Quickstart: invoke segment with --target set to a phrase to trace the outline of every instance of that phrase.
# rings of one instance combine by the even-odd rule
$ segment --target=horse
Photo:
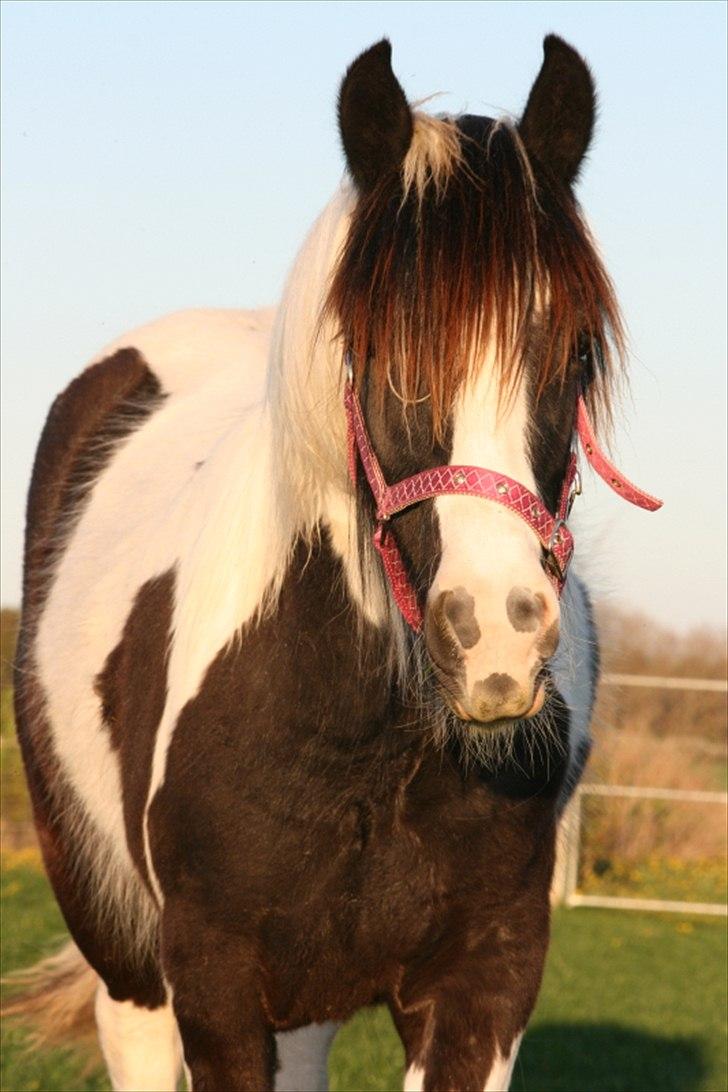
[[[386,1004],[405,1048],[407,1090],[505,1090],[539,989],[547,946],[557,820],[586,762],[598,664],[597,638],[587,589],[568,568],[574,541],[567,520],[579,488],[575,444],[613,488],[646,509],[660,504],[622,477],[600,449],[623,364],[623,331],[614,291],[573,193],[592,136],[596,98],[590,68],[572,47],[553,34],[545,39],[543,62],[519,120],[437,116],[410,105],[393,71],[387,39],[354,60],[341,83],[337,110],[347,174],[304,242],[275,311],[192,311],[171,315],[117,339],[56,398],[40,438],[29,491],[21,625],[16,668],[17,725],[45,868],[73,941],[37,969],[13,1011],[39,1014],[68,1034],[91,1008],[114,1089],[175,1089],[184,1070],[194,1091],[326,1088],[326,1053],[337,1027],[363,1006]]]

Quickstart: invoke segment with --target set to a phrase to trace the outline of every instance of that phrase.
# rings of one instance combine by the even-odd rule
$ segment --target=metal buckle
[[[554,551],[554,546],[560,542],[559,533],[562,526],[567,526],[564,519],[558,518],[555,522],[547,545],[544,548],[545,553],[542,563],[544,568],[552,573],[559,581],[563,582],[565,575],[561,565]]]
[[[567,518],[570,514],[576,497],[582,495],[582,480],[580,472],[577,466],[566,506],[566,512]]]

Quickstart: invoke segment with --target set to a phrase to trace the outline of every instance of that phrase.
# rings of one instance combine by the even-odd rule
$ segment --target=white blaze
[[[463,650],[468,693],[476,683],[494,673],[509,675],[529,686],[529,673],[538,660],[536,644],[541,633],[558,615],[557,597],[541,566],[541,546],[535,534],[519,516],[497,503],[469,496],[440,496],[435,501],[442,543],[442,558],[431,591],[431,603],[442,592],[462,588],[472,597],[481,638],[472,648]],[[499,399],[500,379],[492,361],[488,360],[474,381],[464,388],[455,406],[451,463],[472,465],[503,473],[536,493],[537,487],[529,459],[528,442],[528,402],[524,381],[512,394]],[[516,630],[509,618],[505,603],[512,588],[523,588],[543,597],[546,605],[543,624],[533,631]]]

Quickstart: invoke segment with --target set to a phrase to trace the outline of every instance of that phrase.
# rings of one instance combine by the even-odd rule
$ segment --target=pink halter
[[[422,611],[396,542],[387,525],[391,516],[424,500],[447,494],[479,497],[502,505],[523,519],[537,537],[544,551],[544,568],[559,595],[562,591],[574,547],[573,537],[566,524],[574,499],[581,491],[575,450],[570,455],[556,515],[552,515],[537,495],[512,478],[488,469],[465,465],[445,465],[416,474],[388,486],[369,438],[360,402],[354,386],[351,359],[347,353],[344,401],[347,420],[349,472],[355,489],[357,484],[357,456],[361,462],[376,505],[376,527],[373,537],[375,547],[380,555],[396,602],[404,618],[414,631],[420,631],[423,618]],[[660,509],[662,502],[641,490],[620,474],[601,450],[595,438],[584,400],[580,395],[577,404],[577,434],[590,465],[612,489],[631,503],[650,511]]]

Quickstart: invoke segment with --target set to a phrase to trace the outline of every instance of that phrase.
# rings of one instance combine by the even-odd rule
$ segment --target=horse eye
[[[579,362],[582,366],[586,366],[591,362],[593,345],[591,339],[586,335],[582,335],[578,338],[577,345],[577,354]]]
[[[599,346],[593,342],[591,338],[584,336],[579,339],[577,350],[577,356],[579,367],[581,383],[584,389],[588,388],[594,379],[599,355]]]

